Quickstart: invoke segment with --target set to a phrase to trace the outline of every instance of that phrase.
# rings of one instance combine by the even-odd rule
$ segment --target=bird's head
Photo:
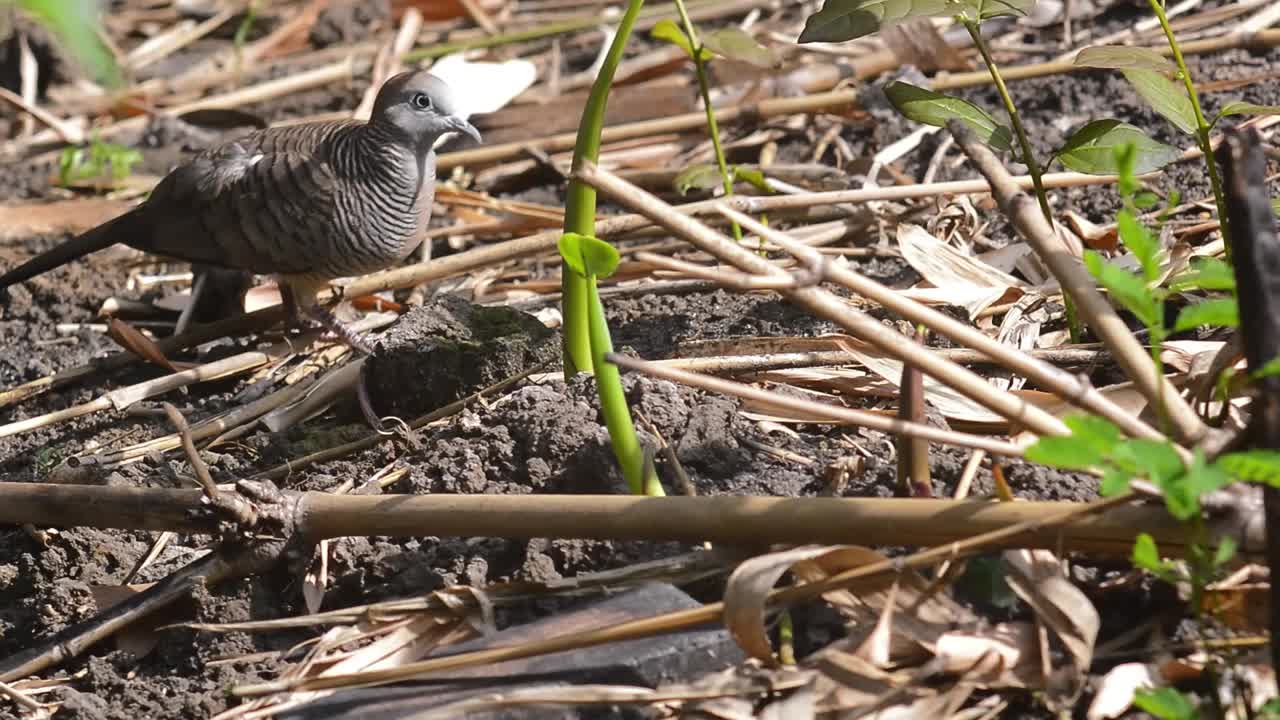
[[[481,137],[476,128],[460,115],[454,92],[443,80],[423,70],[400,73],[388,79],[379,90],[370,118],[370,124],[380,126],[404,138],[415,147],[428,151],[440,136],[450,132],[462,132],[480,143]]]

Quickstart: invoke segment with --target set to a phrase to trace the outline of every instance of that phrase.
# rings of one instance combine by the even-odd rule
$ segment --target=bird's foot
[[[329,310],[314,303],[301,303],[295,296],[292,288],[286,285],[282,289],[282,298],[289,324],[297,328],[305,328],[309,326],[308,320],[330,331],[341,341],[358,352],[367,356],[373,353],[372,347],[362,336],[340,321]]]
[[[367,356],[373,354],[373,348],[366,340],[364,335],[353,330],[347,325],[338,320],[330,311],[317,305],[313,305],[301,310],[303,314],[334,334],[338,339],[358,352]]]

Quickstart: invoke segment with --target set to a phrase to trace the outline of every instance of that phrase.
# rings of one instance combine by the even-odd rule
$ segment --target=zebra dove
[[[195,263],[276,276],[290,319],[297,324],[304,316],[319,322],[355,349],[369,352],[363,340],[316,303],[316,294],[332,279],[363,274],[390,267],[413,252],[424,240],[434,198],[436,141],[445,133],[462,132],[480,142],[480,133],[459,114],[453,92],[442,80],[422,70],[392,76],[379,90],[369,121],[339,120],[264,129],[202,151],[164,177],[145,202],[0,276],[0,290],[115,243]]]

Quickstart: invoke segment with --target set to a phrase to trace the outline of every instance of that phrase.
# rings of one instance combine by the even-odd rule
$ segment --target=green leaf
[[[699,164],[687,168],[678,174],[673,182],[674,187],[679,194],[685,196],[691,189],[708,190],[723,186],[723,179],[719,172],[718,166],[714,164]]]
[[[1084,48],[1076,56],[1072,64],[1087,67],[1122,70],[1131,69],[1142,69],[1160,72],[1173,70],[1174,66],[1164,55],[1150,48],[1130,46],[1093,46]]]
[[[1007,583],[1007,568],[999,555],[980,555],[967,561],[963,572],[956,582],[958,588],[968,596],[979,599],[999,608],[1011,608],[1017,604],[1018,597]]]
[[[1192,273],[1181,276],[1169,284],[1171,289],[1177,291],[1192,289],[1233,291],[1236,286],[1233,268],[1219,258],[1203,258],[1198,262],[1192,263]]]
[[[796,42],[840,42],[850,40],[877,32],[882,29],[914,18],[925,17],[942,17],[954,15],[957,8],[951,0],[825,0],[821,9],[806,19],[805,27]]]
[[[1086,267],[1095,278],[1121,306],[1130,311],[1148,328],[1155,327],[1161,320],[1158,306],[1151,292],[1141,278],[1115,264],[1107,262],[1095,251],[1086,250],[1084,256]]]
[[[92,0],[18,0],[18,7],[51,32],[65,48],[97,81],[110,87],[118,87],[123,84],[123,76],[112,52],[101,39],[97,3]]]
[[[621,259],[618,251],[610,244],[597,238],[570,232],[562,235],[559,241],[559,251],[566,264],[575,272],[586,277],[606,278],[615,272]]]
[[[1231,475],[1241,480],[1280,487],[1280,451],[1260,449],[1251,450],[1224,454],[1218,457],[1215,464]]]
[[[1167,442],[1142,439],[1131,439],[1118,444],[1112,455],[1115,461],[1135,473],[1145,476],[1158,486],[1163,488],[1168,484],[1177,480],[1185,471],[1185,466],[1172,445]]]
[[[1141,688],[1135,691],[1133,705],[1162,720],[1198,720],[1199,714],[1194,704],[1185,696],[1173,688],[1163,687],[1153,689]]]
[[[1159,243],[1155,235],[1127,209],[1121,209],[1117,215],[1117,234],[1122,243],[1137,259],[1147,282],[1151,282],[1157,279],[1160,273],[1159,260]]]
[[[894,82],[885,87],[885,93],[891,103],[902,115],[914,121],[943,128],[950,119],[957,119],[970,129],[986,144],[1000,150],[1012,150],[1012,134],[1008,127],[999,124],[984,110],[962,99],[951,97],[903,82]]]
[[[1063,418],[1064,423],[1072,432],[1071,436],[1043,436],[1026,449],[1025,459],[1059,468],[1084,470],[1099,465],[1120,441],[1121,435],[1118,427],[1100,417],[1084,414],[1072,414]]]
[[[733,166],[732,168],[735,181],[739,180],[747,183],[751,185],[762,192],[769,193],[773,193],[774,191],[767,181],[765,175],[759,170],[752,169],[739,166]]]
[[[1239,323],[1237,301],[1233,298],[1217,298],[1186,306],[1180,312],[1175,323],[1174,332],[1179,332],[1202,326],[1227,327],[1238,327]]]
[[[730,59],[748,63],[759,68],[777,68],[780,64],[780,59],[772,50],[763,46],[752,36],[739,28],[731,26],[703,33],[701,40],[704,47],[717,54]]]
[[[1237,549],[1237,544],[1235,540],[1229,536],[1225,535],[1220,538],[1212,563],[1215,568],[1223,566],[1235,556]]]
[[[669,42],[682,48],[690,58],[694,58],[694,52],[688,37],[680,27],[671,19],[661,19],[650,31],[650,35],[655,39]],[[706,52],[702,51],[702,59],[706,59]]]
[[[1130,473],[1114,468],[1109,468],[1104,473],[1099,490],[1100,494],[1105,497],[1109,497],[1121,494],[1128,491],[1132,477]]]
[[[963,7],[961,16],[969,20],[980,22],[993,18],[1004,16],[1025,16],[1034,5],[1036,0],[960,0]]]
[[[1216,115],[1210,125],[1215,125],[1221,118],[1236,115],[1269,115],[1280,114],[1280,106],[1272,105],[1262,105],[1241,101],[1234,101],[1224,106]]]
[[[1205,494],[1221,488],[1230,483],[1233,478],[1217,463],[1211,465],[1206,462],[1202,450],[1196,449],[1191,464],[1178,482],[1169,482],[1162,486],[1167,508],[1172,515],[1180,520],[1187,520],[1200,511],[1199,498]]]
[[[1182,154],[1181,150],[1154,140],[1137,127],[1112,119],[1104,119],[1091,122],[1077,130],[1056,154],[1065,167],[1076,172],[1099,175],[1116,174],[1119,170],[1116,159],[1117,148],[1131,143],[1135,149],[1135,161],[1133,172],[1143,174],[1156,170],[1180,158]]]
[[[1156,574],[1160,574],[1165,569],[1154,539],[1150,534],[1144,532],[1137,535],[1131,556],[1132,564],[1136,567]]]
[[[1272,377],[1280,374],[1280,357],[1275,357],[1263,365],[1263,367],[1250,373],[1250,377],[1255,380],[1259,380],[1268,377]]]
[[[1121,71],[1138,93],[1155,111],[1163,116],[1185,133],[1194,134],[1197,127],[1194,109],[1184,87],[1174,82],[1158,72],[1142,69],[1132,69]]]

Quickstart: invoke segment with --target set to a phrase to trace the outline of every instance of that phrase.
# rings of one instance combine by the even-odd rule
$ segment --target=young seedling
[[[1194,266],[1192,271],[1178,276],[1166,286],[1160,285],[1166,273],[1163,267],[1164,253],[1159,243],[1160,225],[1148,227],[1139,220],[1140,212],[1152,209],[1159,201],[1153,192],[1142,190],[1137,177],[1141,155],[1136,144],[1126,144],[1116,149],[1110,164],[1119,172],[1118,188],[1123,205],[1117,214],[1116,223],[1119,242],[1130,253],[1138,266],[1136,273],[1120,263],[1105,260],[1099,252],[1090,249],[1084,250],[1084,262],[1088,270],[1113,299],[1136,317],[1148,330],[1152,361],[1161,374],[1163,344],[1170,334],[1203,326],[1236,327],[1238,323],[1236,300],[1230,295],[1188,305],[1181,310],[1172,328],[1167,327],[1165,321],[1165,303],[1172,294],[1194,291],[1234,291],[1235,283],[1231,268],[1220,260],[1206,259]],[[1169,206],[1178,204],[1178,196],[1175,190],[1169,198]],[[1156,219],[1163,221],[1162,213]]]
[[[573,169],[579,168],[582,161],[598,161],[605,111],[612,80],[644,0],[630,0],[589,94],[578,129],[573,158]],[[562,263],[562,330],[565,379],[570,379],[579,372],[591,373],[594,369],[588,326],[587,280],[567,263]],[[567,186],[564,216],[563,232],[594,237],[596,201],[596,190],[575,179],[571,179]]]
[[[564,233],[559,242],[560,254],[565,263],[586,280],[589,331],[598,395],[615,456],[633,494],[661,496],[665,494],[657,478],[651,461],[641,446],[630,415],[617,366],[604,361],[605,355],[613,352],[611,337],[597,289],[597,278],[608,278],[616,269],[620,258],[618,252],[610,244],[596,238],[575,233]]]
[[[1165,32],[1175,63],[1151,48],[1123,46],[1094,46],[1083,49],[1076,56],[1074,64],[1088,67],[1119,70],[1141,98],[1154,110],[1181,131],[1193,137],[1203,154],[1207,173],[1218,212],[1227,258],[1230,258],[1230,238],[1221,179],[1214,157],[1210,139],[1210,131],[1222,118],[1234,115],[1280,114],[1280,106],[1265,106],[1239,101],[1227,103],[1212,120],[1206,119],[1190,74],[1160,0],[1149,1]]]
[[[94,136],[88,148],[78,147],[68,147],[63,150],[59,159],[58,184],[64,188],[88,182],[96,182],[107,180],[113,184],[117,184],[129,177],[133,166],[143,159],[141,152],[135,149],[102,141]]]
[[[651,37],[670,42],[682,48],[693,62],[696,78],[706,117],[708,133],[711,141],[716,162],[715,167],[695,166],[687,169],[676,178],[675,187],[683,196],[691,187],[708,188],[718,181],[727,197],[732,195],[735,182],[743,180],[768,190],[762,174],[728,165],[723,149],[713,107],[711,103],[707,67],[707,61],[716,55],[742,61],[762,68],[773,68],[779,64],[775,55],[742,30],[732,27],[722,28],[699,37],[682,0],[676,0],[675,4],[681,21],[680,27],[668,19],[660,20],[651,31]],[[736,240],[742,240],[741,228],[733,221],[732,230]]]

